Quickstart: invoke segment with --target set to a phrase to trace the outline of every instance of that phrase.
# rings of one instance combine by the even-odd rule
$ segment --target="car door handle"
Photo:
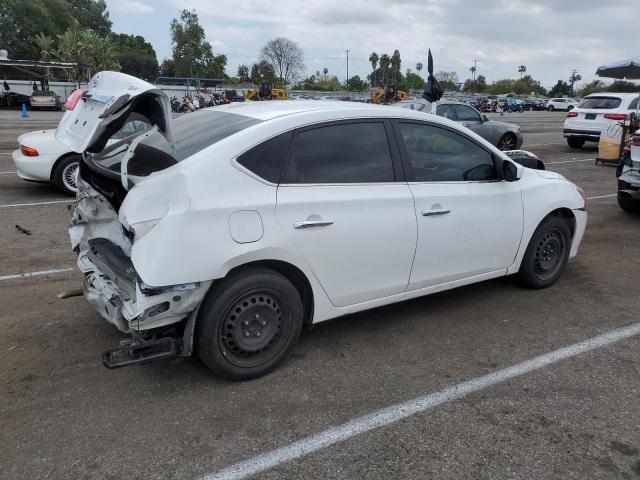
[[[333,224],[333,221],[323,220],[305,220],[303,221],[294,221],[293,225],[295,229],[302,229],[316,227],[320,227],[327,226]]]
[[[428,209],[422,210],[422,216],[434,216],[447,214],[451,212],[451,209],[438,208],[436,209]]]

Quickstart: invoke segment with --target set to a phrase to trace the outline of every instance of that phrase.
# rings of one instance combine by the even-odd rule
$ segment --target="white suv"
[[[601,134],[605,133],[613,124],[623,122],[629,113],[637,109],[638,93],[597,93],[588,96],[581,100],[575,109],[567,113],[567,117],[564,123],[564,136],[571,148],[581,148],[586,141],[599,142]]]
[[[569,111],[575,108],[576,104],[578,103],[575,99],[571,98],[551,98],[547,103],[547,110],[550,111],[558,110]]]

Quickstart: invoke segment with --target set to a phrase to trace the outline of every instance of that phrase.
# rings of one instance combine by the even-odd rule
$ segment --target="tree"
[[[605,83],[601,80],[595,80],[585,85],[577,92],[579,97],[583,97],[593,93],[597,93],[603,91],[607,88]]]
[[[103,37],[110,32],[111,25],[104,1],[99,0],[0,0],[0,48],[7,49],[11,59],[35,59],[40,58],[42,50],[35,40],[36,35],[40,34],[52,39],[63,33],[70,28],[91,28]]]
[[[424,88],[425,82],[420,75],[413,72],[409,69],[407,69],[405,77],[405,85],[407,90],[421,90]]]
[[[110,37],[119,51],[119,60],[122,72],[150,81],[155,81],[158,75],[159,67],[155,51],[152,45],[141,36],[137,35],[119,34],[111,34]]]
[[[252,83],[258,84],[262,81],[274,83],[276,76],[274,69],[267,61],[263,60],[258,63],[254,63],[251,68],[250,78]]]
[[[353,91],[361,92],[367,89],[367,82],[363,80],[357,75],[355,75],[348,80],[348,90]]]
[[[418,73],[418,76],[420,73],[423,68],[423,64],[420,62],[418,62],[415,67]]]
[[[438,81],[444,90],[455,91],[459,90],[459,82],[457,73],[454,71],[445,72],[447,71],[439,71],[434,74],[434,76]]]
[[[176,75],[175,66],[173,60],[174,59],[164,59],[161,65],[160,66],[160,75],[163,76],[175,77]]]
[[[607,91],[618,92],[626,92],[630,93],[635,92],[640,92],[640,85],[635,84],[631,82],[622,80],[616,80],[608,87]]]
[[[244,83],[249,81],[250,77],[249,67],[244,64],[238,65],[237,76],[240,83]]]
[[[574,85],[582,79],[581,75],[576,71],[578,70],[573,70],[569,78],[569,82],[571,89],[571,94],[573,97],[574,93]]]
[[[378,66],[379,57],[377,53],[376,52],[372,52],[369,57],[368,59],[372,66],[372,71],[376,70],[377,64]]]
[[[194,11],[182,10],[179,20],[173,19],[170,26],[173,51],[173,59],[176,75],[188,77],[201,76],[219,78],[224,77],[224,70],[228,60],[224,54],[214,55],[211,44],[205,40],[205,33],[203,28],[199,23],[198,14]]]
[[[558,80],[556,84],[552,88],[549,92],[549,96],[553,97],[566,96],[571,95],[571,86],[567,82],[562,80]]]
[[[325,67],[323,69],[323,74],[325,78],[325,80],[328,74],[328,69],[329,68]]]
[[[390,57],[386,54],[382,54],[379,59],[379,68],[381,75],[377,75],[375,71],[374,72],[373,77],[376,81],[376,83],[382,85],[386,84],[387,80],[387,76],[388,68],[390,64]]]
[[[301,75],[304,70],[304,55],[302,49],[293,41],[283,37],[278,37],[269,41],[263,48],[261,54],[262,59],[270,63],[279,78],[281,87],[285,89],[287,84],[294,81]]]
[[[399,50],[396,49],[390,59],[390,63],[393,74],[393,83],[398,84],[398,74],[400,73],[401,63],[401,58]]]
[[[468,92],[486,92],[487,88],[486,77],[482,75],[478,75],[478,76],[475,80],[471,79],[467,79],[463,85],[462,90]]]
[[[525,65],[521,65],[518,67],[518,71],[520,74],[521,78],[523,77],[524,71],[525,73],[527,69]]]

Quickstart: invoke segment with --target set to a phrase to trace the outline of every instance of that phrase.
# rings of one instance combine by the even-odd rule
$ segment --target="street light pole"
[[[348,94],[348,88],[349,88],[348,84],[349,76],[349,55],[350,49],[347,49],[346,52],[346,77],[347,75],[346,84],[346,91]]]

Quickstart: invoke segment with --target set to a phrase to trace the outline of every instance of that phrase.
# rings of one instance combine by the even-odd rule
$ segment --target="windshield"
[[[155,171],[161,170],[181,161],[219,141],[262,121],[242,115],[207,109],[185,114],[173,120],[173,127],[175,139],[176,150],[174,155],[170,144],[160,132],[155,132],[138,144],[128,164],[129,171],[132,175],[145,176]],[[114,172],[120,172],[120,162],[127,149],[126,144],[114,151],[96,155],[91,159],[98,165]],[[126,123],[123,129],[129,129],[132,134],[140,131],[149,129],[150,122],[143,122],[140,118]],[[112,137],[111,144],[117,139],[126,138],[121,130]]]
[[[578,108],[591,109],[614,109],[620,106],[621,102],[621,98],[617,97],[598,96],[596,97],[589,97],[582,100],[578,106]]]

